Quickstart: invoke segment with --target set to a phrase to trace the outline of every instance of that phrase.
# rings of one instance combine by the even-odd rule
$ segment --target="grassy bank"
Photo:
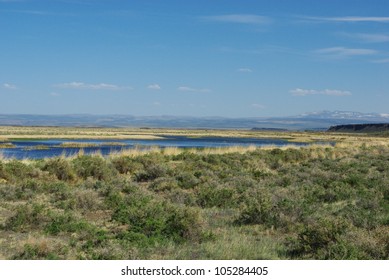
[[[72,127],[24,127],[0,126],[0,144],[13,140],[54,139],[107,139],[109,142],[109,139],[160,139],[166,136],[183,136],[196,138],[201,137],[238,137],[257,138],[284,139],[293,142],[302,142],[306,143],[325,142],[359,141],[361,138],[365,140],[372,139],[382,139],[383,137],[379,135],[372,136],[371,134],[348,134],[336,133],[314,132],[265,131],[235,130],[199,129],[164,129],[116,128],[94,128]]]
[[[70,158],[56,158],[32,161],[0,160],[0,259],[389,259],[389,144],[384,141],[350,140],[334,146],[314,146],[258,149],[253,147],[220,149],[186,150],[171,148],[165,150],[135,151],[115,154],[105,158],[98,155],[80,155]]]

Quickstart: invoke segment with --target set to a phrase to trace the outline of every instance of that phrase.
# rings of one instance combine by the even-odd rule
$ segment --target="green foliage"
[[[278,213],[276,210],[273,202],[270,195],[266,189],[262,188],[257,189],[253,189],[249,191],[245,194],[243,204],[239,216],[236,221],[241,224],[264,224],[270,226],[277,226],[277,217]]]
[[[113,165],[120,174],[134,173],[139,170],[142,169],[142,164],[134,160],[130,157],[126,156],[122,156],[114,158],[111,161]]]
[[[176,179],[178,183],[179,187],[186,189],[191,189],[198,185],[200,182],[200,181],[195,175],[190,172],[184,172],[186,171],[182,172],[180,172],[177,176],[176,174]]]
[[[62,213],[56,213],[49,211],[48,215],[50,219],[46,226],[45,225],[44,231],[48,234],[52,235],[56,235],[62,232],[67,232],[71,233],[84,231],[89,229],[91,227],[87,222],[76,219],[72,214],[68,212]]]
[[[0,179],[6,179],[7,177],[7,176],[4,163],[0,160]]]
[[[17,206],[15,210],[15,214],[6,220],[4,228],[7,230],[20,231],[24,232],[34,228],[39,228],[48,221],[47,214],[47,208],[41,204],[34,203],[32,204],[28,204]]]
[[[55,175],[56,176],[58,180],[66,181],[70,181],[74,179],[76,175],[69,161],[65,159],[61,158],[53,158],[47,160],[42,168],[42,170],[47,171],[51,174]]]
[[[166,191],[170,191],[179,187],[179,185],[175,179],[173,178],[160,177],[160,178],[155,179],[154,181],[150,183],[149,188],[154,191],[157,192]]]
[[[83,179],[87,179],[88,177],[92,177],[98,180],[110,180],[115,176],[117,172],[115,168],[106,160],[99,156],[83,155],[84,156],[79,156],[73,160],[73,164],[76,174]]]
[[[141,182],[145,182],[154,180],[160,177],[163,177],[167,175],[167,169],[165,165],[163,164],[159,164],[152,163],[145,165],[143,170],[136,173],[135,175],[136,181]]]
[[[28,243],[24,245],[23,249],[24,250],[19,253],[15,254],[12,258],[16,260],[56,260],[61,258],[56,254],[62,249],[56,248],[55,252],[53,249],[49,248],[49,246],[46,242],[42,242],[37,244],[32,244]]]
[[[298,233],[297,238],[291,240],[289,244],[289,254],[293,257],[311,258],[320,259],[335,259],[344,253],[341,249],[342,245],[341,241],[341,237],[345,232],[347,228],[347,224],[343,221],[326,218],[324,218],[311,222],[306,226],[302,227]]]
[[[217,185],[219,184],[213,183],[207,183],[200,185],[197,189],[197,201],[198,205],[205,208],[214,207],[226,208],[235,206],[237,200],[236,196],[236,192],[233,188],[222,186]]]
[[[36,173],[33,171],[35,171],[32,166],[28,165],[25,164],[20,161],[16,160],[11,160],[3,165],[3,167],[0,167],[1,177],[7,180],[17,181],[24,178],[32,177],[36,177]]]
[[[56,158],[30,161],[0,160],[0,255],[16,259],[135,259],[181,258],[186,259],[212,258],[231,259],[285,258],[296,259],[389,259],[389,187],[389,146],[363,146],[290,148],[286,149],[258,149],[252,152],[223,154],[187,151],[172,155],[160,151],[136,156],[117,156],[110,158],[87,155],[74,158]]]

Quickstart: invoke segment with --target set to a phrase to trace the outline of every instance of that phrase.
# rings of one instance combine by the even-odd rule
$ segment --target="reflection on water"
[[[1,148],[0,153],[6,158],[14,158],[18,159],[29,158],[38,159],[48,157],[53,157],[63,155],[70,156],[76,154],[82,149],[85,154],[89,154],[99,152],[103,155],[108,155],[109,153],[137,147],[158,147],[162,148],[167,147],[190,148],[228,147],[235,146],[248,146],[252,145],[259,146],[264,146],[268,145],[281,146],[292,144],[302,146],[307,144],[301,143],[294,143],[279,139],[238,138],[220,137],[210,137],[192,138],[181,136],[168,136],[161,139],[136,140],[108,139],[79,139],[75,140],[63,139],[31,140],[10,141],[16,146],[13,148]],[[76,147],[79,142],[80,147]]]

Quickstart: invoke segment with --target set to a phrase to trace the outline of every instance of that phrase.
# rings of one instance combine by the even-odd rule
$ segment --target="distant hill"
[[[267,128],[263,128],[255,127],[250,130],[255,131],[279,131],[283,132],[288,131],[288,129],[280,128],[273,128],[271,127]]]
[[[195,128],[236,129],[250,129],[255,128],[259,130],[319,130],[324,131],[332,126],[348,124],[358,124],[389,123],[389,114],[363,113],[344,111],[321,111],[286,117],[271,117],[267,118],[263,117],[232,118],[224,117],[202,117],[180,116],[144,116],[122,115],[101,115],[79,114],[57,115],[39,115],[17,114],[0,114],[0,125],[33,126],[67,126],[90,127],[136,127],[159,128]]]
[[[330,132],[350,132],[369,133],[384,132],[389,131],[389,123],[378,123],[376,124],[354,124],[342,125],[332,126],[327,130]]]

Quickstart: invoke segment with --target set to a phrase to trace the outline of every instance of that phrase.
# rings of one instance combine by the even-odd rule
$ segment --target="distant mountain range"
[[[143,116],[121,115],[91,115],[87,114],[51,115],[6,114],[0,114],[0,125],[35,126],[68,126],[91,127],[130,127],[165,128],[206,128],[229,129],[244,129],[267,130],[271,129],[284,130],[326,130],[331,126],[347,124],[389,123],[389,114],[367,113],[362,113],[346,111],[322,111],[302,114],[297,116],[283,117],[258,118],[254,117],[246,118],[208,117],[168,116]]]

